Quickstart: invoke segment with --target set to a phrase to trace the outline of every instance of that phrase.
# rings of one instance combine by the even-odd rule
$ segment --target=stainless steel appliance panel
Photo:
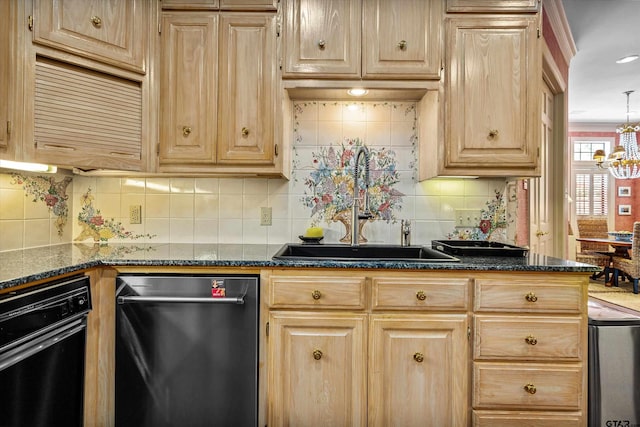
[[[589,427],[632,426],[640,425],[640,317],[596,302],[591,300],[589,306]]]
[[[258,277],[160,275],[125,275],[117,278],[116,341],[116,426],[257,426],[258,334]],[[225,298],[213,298],[211,285],[215,283],[223,283],[226,293]]]

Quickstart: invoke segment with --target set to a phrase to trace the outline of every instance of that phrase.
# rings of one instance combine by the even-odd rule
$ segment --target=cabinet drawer
[[[474,385],[473,406],[477,409],[487,409],[491,408],[504,409],[508,408],[566,410],[579,410],[582,400],[582,383],[583,375],[581,365],[567,366],[538,364],[474,363]]]
[[[584,425],[581,413],[552,413],[526,412],[517,411],[518,413],[487,411],[473,411],[473,427],[556,427],[560,426],[565,427],[581,427]]]
[[[469,279],[430,279],[408,278],[374,278],[372,284],[372,309],[384,310],[466,310],[468,305],[468,299]]]
[[[474,359],[507,359],[574,360],[579,361],[583,357],[582,350],[582,320],[578,318],[556,318],[522,317],[513,318],[505,316],[476,316],[474,322],[475,338]]]
[[[574,313],[580,313],[587,303],[583,303],[585,289],[580,282],[568,282],[545,280],[542,277],[536,280],[509,280],[477,279],[475,285],[475,311],[527,312]]]
[[[269,292],[269,303],[270,307],[287,308],[309,308],[313,307],[324,308],[338,308],[365,309],[365,286],[366,280],[364,276],[286,276],[281,277],[275,276],[271,278]]]

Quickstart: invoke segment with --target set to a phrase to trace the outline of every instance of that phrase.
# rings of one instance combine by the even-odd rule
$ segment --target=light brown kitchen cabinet
[[[503,12],[538,12],[541,0],[447,0],[447,12],[473,12],[480,13]]]
[[[197,10],[239,10],[262,11],[277,11],[277,0],[162,0],[162,9]]]
[[[268,426],[366,426],[366,363],[366,314],[329,313],[277,312],[270,315],[270,348],[269,352],[270,368],[270,419]]]
[[[0,4],[0,93],[4,94],[0,99],[0,153],[3,157],[7,155],[9,150],[9,139],[10,135],[8,131],[10,129],[9,104],[11,98],[11,78],[15,75],[11,64],[16,63],[12,60],[12,34],[13,22],[11,18],[11,3],[3,0]]]
[[[162,13],[160,60],[160,141],[158,149],[158,169],[164,172],[282,174],[283,156],[278,153],[279,146],[275,139],[281,118],[278,112],[278,87],[275,68],[275,15],[270,13],[179,11]]]
[[[170,12],[162,14],[160,86],[161,90],[160,107],[160,140],[158,156],[159,164],[201,163],[208,164],[215,163],[215,147],[213,143],[217,136],[217,61],[218,25],[219,17],[217,13]]]
[[[140,73],[146,73],[146,48],[148,34],[146,22],[149,11],[148,2],[144,0],[121,0],[99,1],[73,0],[34,0],[33,11],[33,41],[38,44],[50,47],[128,70]]]
[[[444,131],[444,144],[440,144],[437,137],[426,141],[428,152],[438,153],[432,160],[434,168],[426,177],[440,175],[473,176],[539,176],[539,140],[540,124],[539,87],[541,80],[541,40],[538,35],[538,15],[450,15],[446,20],[446,60]]]
[[[428,274],[362,271],[349,275],[337,271],[289,270],[272,272],[265,276],[267,305],[269,309],[269,371],[267,390],[270,425],[412,425],[426,421],[431,425],[466,426],[468,417],[469,350],[468,319],[470,280],[464,277],[443,278]]]
[[[438,79],[440,69],[442,1],[405,0],[391,2],[380,0],[353,0],[337,1],[315,0],[286,0],[284,7],[283,77],[294,78]]]
[[[468,347],[467,330],[468,324],[467,315],[408,314],[372,314],[370,321],[369,376],[369,417],[368,425],[381,427],[393,425],[403,426],[422,425],[445,426],[465,426],[467,417],[467,376]]]
[[[586,422],[587,370],[586,278],[556,275],[522,274],[510,279],[493,275],[483,275],[475,280],[474,302],[473,391],[473,426],[521,426],[582,425]]]

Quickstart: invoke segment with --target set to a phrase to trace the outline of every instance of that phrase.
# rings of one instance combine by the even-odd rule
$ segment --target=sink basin
[[[353,247],[349,245],[337,244],[321,244],[317,245],[301,244],[285,244],[272,258],[279,260],[315,260],[322,259],[340,261],[398,261],[421,262],[458,262],[459,259],[431,248],[419,246],[377,245],[370,244]]]

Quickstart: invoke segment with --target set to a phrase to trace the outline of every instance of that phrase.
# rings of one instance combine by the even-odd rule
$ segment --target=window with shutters
[[[573,214],[577,216],[587,215],[592,216],[607,216],[610,211],[609,204],[613,199],[610,195],[610,191],[613,184],[612,179],[607,170],[599,169],[593,160],[593,153],[599,149],[609,153],[615,138],[572,138],[572,175],[571,184],[573,205],[574,209]]]

